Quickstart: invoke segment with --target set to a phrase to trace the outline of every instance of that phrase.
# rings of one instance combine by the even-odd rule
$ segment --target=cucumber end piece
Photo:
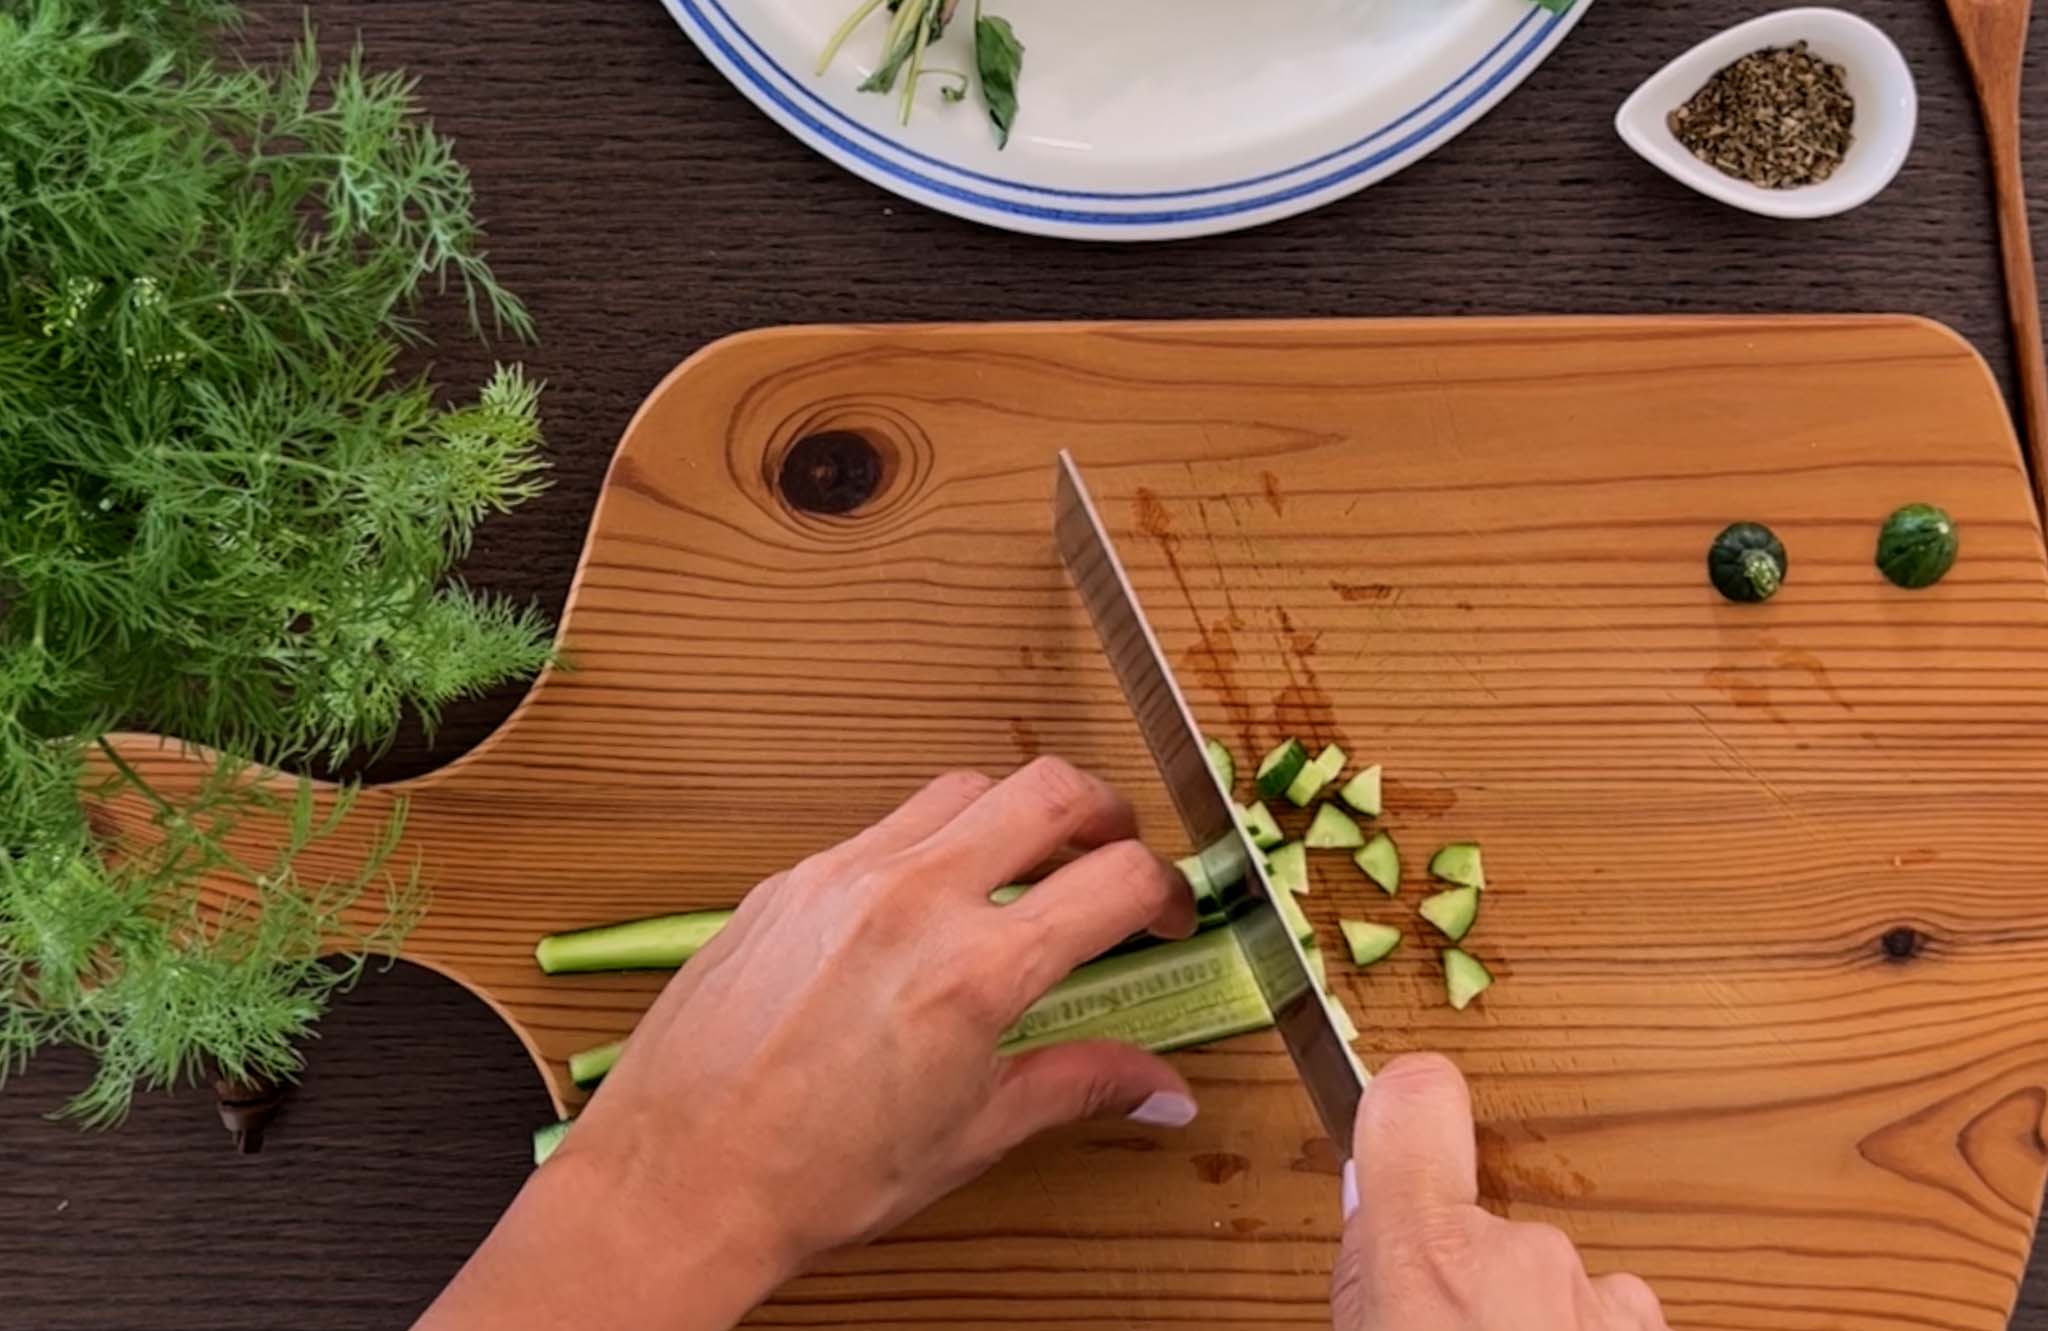
[[[1298,739],[1290,737],[1268,752],[1262,759],[1256,771],[1255,782],[1258,793],[1262,799],[1274,798],[1286,792],[1308,764],[1307,752]]]
[[[1400,940],[1400,930],[1393,926],[1351,919],[1339,919],[1339,926],[1349,949],[1354,965],[1363,968],[1382,960],[1396,949]]]
[[[560,1145],[571,1125],[572,1120],[562,1120],[535,1128],[532,1134],[532,1153],[533,1163],[536,1168],[544,1164]]]
[[[1457,948],[1450,948],[1442,952],[1447,996],[1452,1008],[1462,1011],[1493,985],[1494,978],[1490,971],[1477,959]]]

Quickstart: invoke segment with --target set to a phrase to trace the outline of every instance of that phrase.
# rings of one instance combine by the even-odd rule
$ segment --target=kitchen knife
[[[1058,458],[1054,510],[1054,535],[1059,554],[1080,596],[1186,830],[1219,891],[1241,879],[1248,891],[1230,904],[1230,928],[1254,975],[1307,1091],[1341,1156],[1348,1158],[1353,1121],[1363,1087],[1362,1070],[1332,1024],[1309,971],[1303,948],[1271,902],[1273,890],[1259,855],[1237,822],[1231,799],[1209,766],[1201,732],[1173,675],[1071,455],[1063,450]]]

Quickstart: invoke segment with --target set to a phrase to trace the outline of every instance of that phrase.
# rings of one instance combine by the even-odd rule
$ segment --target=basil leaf
[[[977,65],[981,92],[999,148],[1005,146],[1018,111],[1017,81],[1020,74],[1024,49],[1007,20],[991,16],[977,16],[975,33]]]

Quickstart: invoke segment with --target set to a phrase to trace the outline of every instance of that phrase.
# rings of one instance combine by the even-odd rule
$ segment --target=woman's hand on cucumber
[[[1668,1331],[1658,1300],[1643,1280],[1622,1273],[1589,1278],[1572,1243],[1553,1226],[1505,1221],[1477,1206],[1477,1169],[1472,1112],[1466,1085],[1452,1063],[1433,1055],[1411,1055],[1390,1062],[1368,1086],[1354,1131],[1355,1184],[1347,1180],[1345,1204],[1351,1208],[1335,1278],[1332,1307],[1337,1331]]]
[[[668,983],[569,1137],[421,1326],[726,1326],[820,1252],[875,1235],[984,1171],[1008,1150],[1045,1128],[1086,1116],[1129,1115],[1162,1126],[1185,1124],[1196,1111],[1186,1083],[1165,1060],[1125,1045],[1089,1041],[998,1060],[997,1037],[1072,968],[1138,930],[1185,937],[1195,925],[1186,881],[1138,842],[1132,808],[1095,777],[1047,757],[998,782],[972,772],[941,776],[869,830],[758,885],[719,934]],[[1011,905],[992,905],[989,892],[1064,852],[1082,852]]]

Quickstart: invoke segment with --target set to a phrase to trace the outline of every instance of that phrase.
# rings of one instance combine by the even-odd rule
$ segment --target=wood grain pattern
[[[2013,1304],[2042,1180],[2048,1021],[2034,980],[2048,954],[2038,906],[2048,777],[2048,574],[2016,447],[1982,362],[1951,334],[1917,320],[1594,320],[790,330],[721,343],[663,384],[629,427],[599,504],[563,630],[579,668],[547,676],[491,742],[403,790],[438,899],[411,953],[485,992],[547,1061],[626,1029],[654,986],[645,976],[542,980],[526,956],[540,931],[652,910],[726,902],[810,844],[854,830],[938,766],[1003,767],[1052,749],[1094,766],[1138,796],[1149,833],[1170,845],[1173,825],[1130,720],[1052,555],[1046,526],[1052,450],[1076,450],[1199,713],[1243,753],[1299,729],[1389,764],[1389,822],[1414,855],[1454,834],[1484,838],[1495,888],[1473,945],[1506,979],[1472,1014],[1450,1014],[1422,947],[1346,987],[1372,1060],[1409,1047],[1446,1048],[1476,1077],[1487,1196],[1511,1214],[1563,1223],[1600,1269],[1626,1265],[1655,1280],[1680,1328],[1999,1327]],[[879,1246],[838,1260],[761,1311],[761,1324],[1141,1326],[1321,1323],[1335,1232],[1333,1159],[1275,1042],[1258,1036],[1182,1056],[1206,1113],[1188,1135],[1095,1125],[1037,1145]],[[895,458],[882,494],[845,518],[804,517],[781,505],[769,478],[792,440],[825,427],[865,430]],[[1940,502],[1959,518],[1965,560],[1932,592],[1899,593],[1869,567],[1877,518],[1909,498]],[[1771,521],[1793,552],[1788,589],[1764,608],[1723,605],[1703,585],[1705,542],[1733,517]],[[1319,866],[1312,912],[1403,920],[1336,856]],[[187,768],[135,738],[128,754],[168,783]]]
[[[2021,165],[2020,92],[2031,0],[1948,0],[1948,7],[1973,78],[1991,158],[2006,299],[2012,325],[2022,416],[2039,512],[2048,518],[2048,349],[2044,349],[2037,279],[2028,220],[2025,180]]]

